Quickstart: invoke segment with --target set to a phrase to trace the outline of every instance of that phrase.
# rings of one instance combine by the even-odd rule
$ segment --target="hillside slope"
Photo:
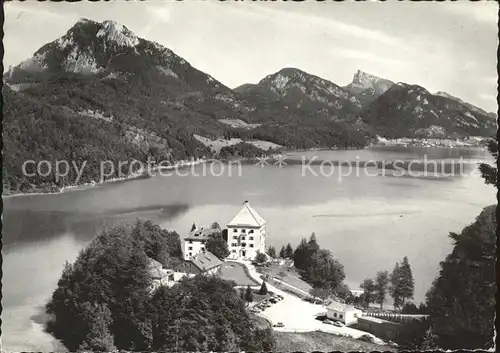
[[[99,169],[101,161],[145,161],[150,157],[157,161],[166,159],[172,162],[193,158],[211,157],[213,152],[193,136],[196,135],[211,139],[222,138],[238,138],[244,140],[261,140],[290,148],[365,146],[367,138],[348,125],[317,116],[313,111],[298,111],[290,113],[280,102],[270,100],[260,102],[246,97],[230,89],[209,75],[198,70],[170,50],[156,43],[138,37],[127,28],[113,21],[97,22],[82,18],[65,35],[43,46],[30,58],[10,70],[4,76],[5,113],[4,120],[5,157],[4,164],[4,193],[56,190],[61,187],[73,184],[76,180],[70,175],[62,180],[50,175],[46,177],[24,175],[21,168],[25,160],[48,160],[55,165],[56,160],[86,161],[87,165],[78,183],[100,181]],[[117,178],[132,171],[116,171],[106,178]],[[227,123],[231,120],[242,121],[244,126]],[[259,154],[265,152],[258,149],[250,149]]]
[[[399,83],[392,86],[378,98],[371,103],[367,107],[360,115],[364,122],[372,126],[378,134],[387,137],[456,137],[476,135],[481,136],[493,136],[496,130],[496,118],[476,108],[461,101],[444,96],[432,94],[421,86]]]

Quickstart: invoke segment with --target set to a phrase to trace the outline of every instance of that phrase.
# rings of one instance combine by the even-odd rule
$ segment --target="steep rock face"
[[[463,102],[441,95],[433,95],[421,86],[399,83],[394,85],[377,99],[370,104],[364,112],[359,115],[368,124],[375,127],[377,133],[389,137],[397,137],[406,136],[411,137],[422,134],[438,132],[439,137],[447,136],[490,135],[494,132],[496,120],[490,116],[470,107]]]
[[[364,105],[365,105],[376,99],[386,91],[394,84],[392,81],[369,74],[360,70],[358,70],[355,74],[351,83],[346,86],[345,85],[345,89],[356,96],[359,101]]]

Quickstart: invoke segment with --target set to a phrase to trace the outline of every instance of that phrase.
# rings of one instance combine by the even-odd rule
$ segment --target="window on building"
[[[254,233],[254,230],[250,230],[249,233]]]
[[[238,239],[238,236],[233,236],[233,239]]]
[[[244,229],[241,230],[242,233],[246,233],[246,230]]]
[[[190,240],[189,239],[188,244],[192,244],[192,241]]]
[[[233,232],[237,232],[237,229],[233,229]]]
[[[192,254],[190,251],[188,254],[191,258]]]
[[[242,247],[246,247],[246,243],[242,243],[241,245]]]
[[[339,314],[340,319],[343,319],[343,315],[341,314]]]
[[[254,247],[254,244],[249,244],[249,247],[252,248]]]
[[[187,248],[189,249],[187,250],[193,250],[193,247],[191,246]]]
[[[251,236],[250,235],[249,240],[254,240],[254,238],[255,237]]]
[[[332,316],[337,317],[337,313],[333,313],[335,314]]]
[[[234,249],[231,251],[234,253],[236,253],[236,250]]]

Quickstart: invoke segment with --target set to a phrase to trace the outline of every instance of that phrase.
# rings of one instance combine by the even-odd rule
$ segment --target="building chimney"
[[[249,201],[247,200],[246,199],[243,203],[244,206],[249,204]]]

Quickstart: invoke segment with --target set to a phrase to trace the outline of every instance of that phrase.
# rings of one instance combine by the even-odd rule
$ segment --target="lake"
[[[313,151],[288,154],[287,165],[215,165],[211,174],[209,165],[198,165],[170,175],[105,184],[97,187],[51,195],[36,195],[4,198],[3,263],[3,349],[11,351],[55,351],[64,349],[43,330],[42,308],[51,296],[66,261],[73,262],[81,249],[104,227],[110,227],[119,222],[130,222],[139,218],[150,219],[185,236],[194,222],[199,226],[207,226],[216,221],[224,225],[238,212],[243,201],[248,200],[268,223],[268,244],[279,248],[289,242],[295,247],[302,237],[308,237],[314,231],[321,247],[328,248],[345,267],[346,283],[354,290],[364,278],[375,276],[378,270],[392,270],[396,262],[408,255],[415,280],[415,302],[423,301],[432,281],[438,274],[439,264],[452,249],[449,232],[459,232],[474,220],[484,206],[496,203],[494,187],[485,185],[476,170],[477,161],[489,158],[481,149],[407,148],[392,147],[342,151]],[[318,161],[421,160],[425,157],[446,165],[455,165],[458,158],[463,157],[467,176],[430,177],[405,175],[400,177],[379,175],[376,167],[357,168],[339,167],[331,163],[302,165],[302,156]]]

